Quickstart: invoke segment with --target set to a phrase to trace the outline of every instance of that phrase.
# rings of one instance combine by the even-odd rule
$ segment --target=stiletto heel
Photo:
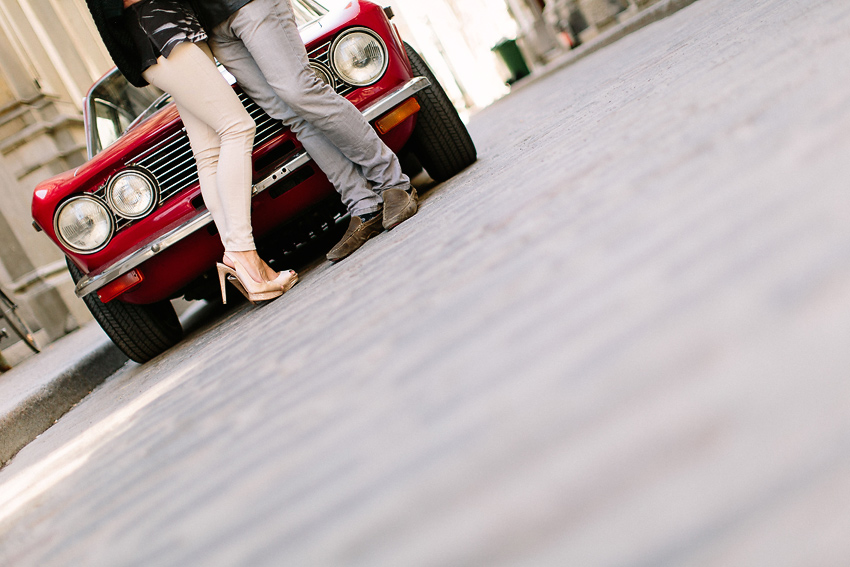
[[[217,267],[224,301],[225,289],[224,281],[226,280],[233,284],[251,303],[255,304],[259,301],[266,301],[277,298],[292,287],[298,280],[297,274],[291,270],[285,273],[281,272],[275,280],[259,282],[253,279],[239,261],[231,257],[226,257],[235,265],[235,269],[222,263],[217,263]]]
[[[221,289],[222,301],[223,304],[226,304],[226,284],[225,284],[227,275],[233,270],[226,265],[221,263],[216,264]]]

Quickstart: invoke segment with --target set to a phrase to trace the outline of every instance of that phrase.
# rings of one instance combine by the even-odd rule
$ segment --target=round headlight
[[[73,198],[61,205],[55,217],[55,226],[57,235],[68,248],[83,253],[91,253],[103,248],[112,236],[114,226],[112,217],[107,208],[100,200],[88,195]]]
[[[124,170],[113,176],[107,184],[106,193],[107,202],[116,214],[127,219],[136,219],[147,215],[157,204],[157,191],[153,177],[144,170],[132,168]]]
[[[325,66],[318,62],[314,61],[310,61],[309,65],[320,79],[323,82],[333,88],[335,87],[332,74]]]
[[[334,68],[343,81],[356,86],[364,86],[374,83],[383,75],[387,65],[387,57],[386,48],[381,38],[371,31],[364,28],[357,28],[338,37],[333,44],[331,52],[331,59]]]

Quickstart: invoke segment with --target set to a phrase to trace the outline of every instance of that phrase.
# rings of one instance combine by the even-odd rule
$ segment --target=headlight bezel
[[[114,236],[116,227],[115,218],[110,208],[104,200],[94,195],[86,194],[76,195],[64,201],[58,206],[54,215],[54,232],[57,238],[63,246],[72,251],[79,254],[93,254],[103,249],[107,246]],[[78,201],[82,200],[91,201],[103,209],[109,222],[109,228],[108,233],[102,243],[93,248],[88,249],[82,248],[70,243],[67,238],[63,234],[59,224],[61,214],[67,207]]]
[[[146,217],[158,206],[161,195],[160,188],[154,175],[146,169],[139,166],[132,165],[124,168],[110,177],[105,186],[104,193],[104,199],[109,208],[115,216],[130,220],[135,220]],[[144,179],[150,188],[151,194],[151,201],[145,210],[140,213],[133,214],[129,214],[123,211],[115,204],[113,196],[113,191],[117,182],[127,175],[138,175]]]
[[[308,62],[310,66],[320,79],[331,87],[332,89],[336,90],[337,86],[336,84],[338,80],[336,73],[329,68],[330,61],[328,65],[316,60],[312,59]]]
[[[333,41],[329,50],[329,55],[328,62],[335,75],[343,82],[358,88],[367,86],[377,83],[385,74],[389,64],[389,53],[386,44],[380,34],[371,29],[364,27],[355,27],[347,29],[338,35]],[[352,79],[341,71],[336,63],[336,58],[337,50],[341,42],[346,38],[357,33],[367,35],[376,40],[380,48],[383,59],[382,65],[380,70],[373,78],[366,82],[349,80]]]

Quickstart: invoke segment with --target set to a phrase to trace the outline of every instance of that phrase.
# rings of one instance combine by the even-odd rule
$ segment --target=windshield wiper
[[[122,135],[134,128],[135,126],[149,117],[171,102],[171,94],[165,93],[161,95],[132,121],[122,133]]]

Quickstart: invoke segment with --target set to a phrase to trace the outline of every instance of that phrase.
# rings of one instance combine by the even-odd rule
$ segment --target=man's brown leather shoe
[[[382,231],[382,215],[379,213],[364,223],[360,217],[352,216],[349,226],[343,237],[327,254],[327,259],[333,262],[335,262],[343,259],[355,251],[360,247],[369,239],[378,234]]]
[[[413,216],[418,211],[418,197],[415,188],[411,187],[409,193],[404,190],[396,188],[387,189],[382,193],[383,203],[383,226],[386,230],[390,230],[402,222]]]

